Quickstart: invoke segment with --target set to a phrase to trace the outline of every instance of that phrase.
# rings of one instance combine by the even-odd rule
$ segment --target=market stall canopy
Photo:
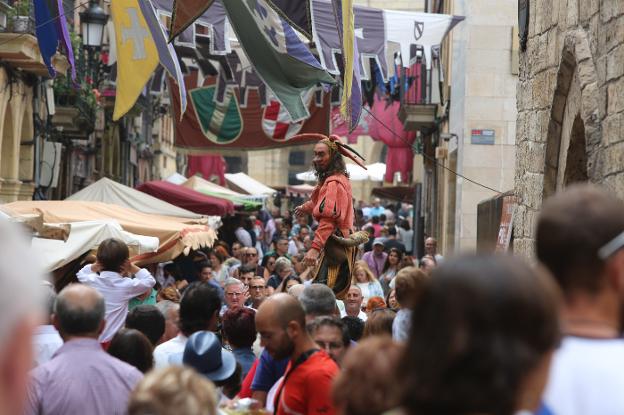
[[[217,197],[223,198],[231,201],[236,205],[242,205],[245,210],[257,210],[262,207],[262,203],[254,200],[255,197],[235,192],[230,189],[226,188],[197,176],[193,176],[184,182],[182,186],[189,188],[198,192]]]
[[[369,172],[365,169],[355,164],[346,163],[347,173],[348,171],[349,175],[350,180],[355,181],[362,181],[370,179]],[[310,170],[305,172],[297,173],[295,177],[299,180],[309,182],[318,181],[314,171]]]
[[[199,214],[210,215],[225,216],[234,212],[234,205],[231,201],[197,192],[189,188],[164,181],[149,181],[136,188],[140,191],[172,204]]]
[[[131,259],[141,264],[170,261],[182,253],[187,254],[193,249],[212,246],[217,237],[214,229],[207,225],[185,223],[185,219],[174,217],[148,214],[132,209],[116,205],[97,202],[73,201],[20,201],[2,205],[3,210],[11,216],[16,216],[34,214],[41,214],[45,223],[68,223],[98,220],[108,220],[112,219],[118,222],[125,231],[135,234],[155,237],[159,239],[159,249],[155,252],[141,254]]]
[[[183,175],[177,172],[172,174],[165,179],[165,181],[179,185],[181,185],[188,179]]]
[[[399,202],[412,203],[414,202],[415,192],[415,186],[394,186],[392,187],[378,187],[373,189],[372,192],[373,195],[383,199],[387,199],[397,201]]]
[[[137,210],[144,213],[194,219],[200,219],[202,215],[179,207],[145,193],[119,183],[107,178],[103,178],[67,198],[66,200],[84,201],[88,201],[108,203]]]
[[[367,171],[371,180],[376,181],[383,181],[384,177],[386,173],[386,164],[384,163],[372,163],[374,164],[367,165]]]
[[[159,239],[155,237],[139,235],[124,231],[120,224],[114,220],[99,220],[95,221],[71,222],[71,229],[67,241],[36,238],[32,239],[32,246],[47,271],[52,271],[65,265],[78,258],[89,251],[97,249],[100,243],[106,239],[113,238],[123,240],[128,246],[131,256],[134,256],[158,251]]]
[[[225,175],[228,186],[234,190],[253,195],[259,195],[270,196],[276,193],[276,190],[271,188],[256,180],[244,173],[240,172],[238,173],[226,173]]]
[[[306,184],[300,185],[294,185],[286,187],[285,192],[287,196],[302,197],[306,197],[311,195],[315,188],[316,187]]]

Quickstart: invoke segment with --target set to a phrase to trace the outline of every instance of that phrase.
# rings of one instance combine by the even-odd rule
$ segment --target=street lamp
[[[79,13],[81,24],[81,32],[83,39],[83,45],[88,48],[97,49],[101,47],[103,38],[104,29],[109,17],[96,1],[92,0],[87,10],[83,12]]]
[[[83,73],[90,79],[88,83],[98,88],[100,82],[102,65],[100,53],[103,40],[104,28],[108,20],[109,16],[98,3],[97,0],[91,0],[88,9],[80,13],[82,44],[86,53],[86,63],[84,60],[84,53],[80,58]]]

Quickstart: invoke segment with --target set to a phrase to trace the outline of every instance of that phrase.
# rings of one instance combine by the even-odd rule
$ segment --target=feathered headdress
[[[319,140],[319,142],[326,144],[332,152],[339,152],[343,156],[348,158],[361,167],[367,169],[363,163],[365,160],[359,153],[350,146],[341,142],[339,136],[335,135],[325,136],[324,134],[316,133],[304,133],[293,136],[290,140],[303,139],[311,139],[315,138]]]

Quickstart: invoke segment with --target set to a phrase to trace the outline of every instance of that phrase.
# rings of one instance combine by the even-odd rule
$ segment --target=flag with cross
[[[116,95],[113,120],[118,120],[132,108],[157,66],[159,61],[158,52],[150,31],[137,0],[113,0],[110,5],[114,24],[117,52],[117,68]]]

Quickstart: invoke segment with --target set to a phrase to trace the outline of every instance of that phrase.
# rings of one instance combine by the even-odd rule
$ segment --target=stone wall
[[[520,72],[517,93],[518,110],[517,129],[517,161],[515,190],[524,203],[518,210],[514,230],[514,250],[529,257],[533,252],[536,218],[543,199],[573,182],[588,180],[603,184],[624,197],[624,2],[620,0],[531,0],[529,34],[526,51],[520,54]]]

